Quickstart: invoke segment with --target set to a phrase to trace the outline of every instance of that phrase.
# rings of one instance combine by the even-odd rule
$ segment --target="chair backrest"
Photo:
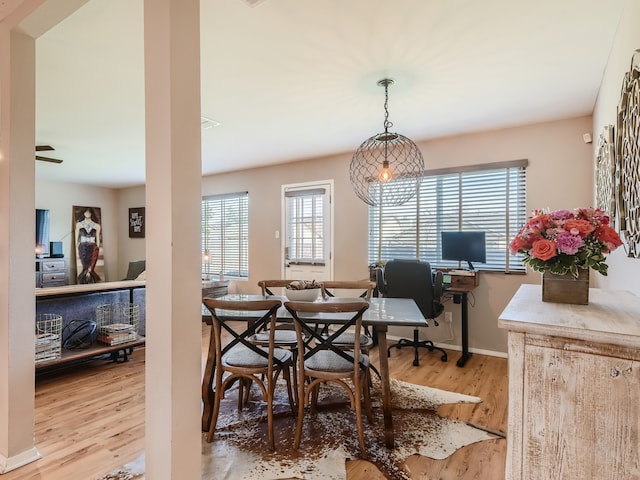
[[[414,299],[425,318],[436,318],[445,309],[441,303],[442,287],[442,272],[436,272],[435,278],[428,262],[413,260],[395,259],[387,262],[383,269],[378,272],[378,289],[383,296],[393,298],[410,298]]]
[[[341,291],[348,290],[350,291],[355,290],[356,292],[349,296],[365,298],[370,299],[376,286],[375,282],[366,280],[348,281],[330,280],[332,281],[322,281],[322,294],[324,298],[339,296],[336,292]]]
[[[354,366],[360,363],[360,343],[363,313],[369,308],[369,302],[363,299],[350,301],[330,300],[319,302],[294,302],[288,301],[283,304],[293,317],[298,339],[298,354],[300,363],[322,350],[331,350],[346,360],[354,362]],[[354,347],[351,356],[332,342],[351,327],[354,332]],[[327,323],[333,323],[329,317],[334,314],[340,315],[340,320],[336,324],[339,328],[327,335],[323,335],[316,327],[316,322]]]
[[[276,288],[283,288],[285,287],[295,280],[287,279],[276,279],[274,280],[262,280],[258,282],[258,286],[260,286],[263,296],[270,296],[277,295],[280,293],[273,290]]]
[[[223,355],[237,345],[241,345],[266,358],[272,357],[274,348],[274,332],[277,320],[276,313],[282,302],[278,299],[250,300],[232,300],[212,298],[204,298],[203,303],[212,314],[212,338],[210,342],[209,355],[215,354],[218,365]],[[266,351],[253,343],[251,339],[255,332],[264,329],[269,329],[269,343]],[[245,314],[247,319],[246,327],[240,331],[236,331],[230,323],[237,325],[237,320],[241,319]],[[222,332],[223,328],[229,335],[229,340],[223,348]],[[274,359],[275,363],[279,363],[278,359]]]

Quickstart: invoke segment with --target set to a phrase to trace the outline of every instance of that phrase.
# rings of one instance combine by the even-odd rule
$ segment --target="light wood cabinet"
[[[590,305],[575,305],[542,303],[540,285],[523,285],[500,316],[499,326],[509,330],[509,412],[506,478],[514,480],[563,479],[639,479],[640,472],[640,298],[628,292],[590,289]]]

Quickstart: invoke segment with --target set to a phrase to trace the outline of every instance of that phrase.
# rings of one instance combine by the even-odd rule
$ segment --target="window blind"
[[[511,256],[508,249],[509,242],[526,220],[526,175],[527,159],[464,168],[446,169],[425,173],[417,195],[407,203],[393,207],[369,207],[369,233],[368,256],[370,264],[397,258],[414,258],[429,262],[432,266],[458,268],[458,262],[442,261],[441,231],[486,231],[487,264],[476,264],[476,269],[512,272],[525,272],[521,255]]]
[[[324,198],[327,191],[323,188],[315,188],[311,189],[299,189],[286,191],[284,195],[288,214],[288,224],[286,225],[288,237],[287,259],[290,263],[311,264],[325,264],[325,232]]]
[[[207,275],[221,275],[225,277],[248,278],[248,191],[230,194],[208,196],[202,198],[202,219],[201,223],[202,233],[202,274]]]

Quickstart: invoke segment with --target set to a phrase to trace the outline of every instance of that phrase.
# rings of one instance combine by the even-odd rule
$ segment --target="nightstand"
[[[59,286],[68,285],[69,281],[68,276],[68,263],[66,258],[38,258],[35,265],[36,271],[36,287],[38,288]]]

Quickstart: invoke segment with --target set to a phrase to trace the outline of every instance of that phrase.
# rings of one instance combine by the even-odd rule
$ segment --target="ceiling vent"
[[[242,1],[247,5],[250,7],[255,7],[262,3],[263,3],[267,0],[240,0]]]
[[[221,123],[203,116],[201,116],[201,127],[203,130],[207,130],[221,125]]]

